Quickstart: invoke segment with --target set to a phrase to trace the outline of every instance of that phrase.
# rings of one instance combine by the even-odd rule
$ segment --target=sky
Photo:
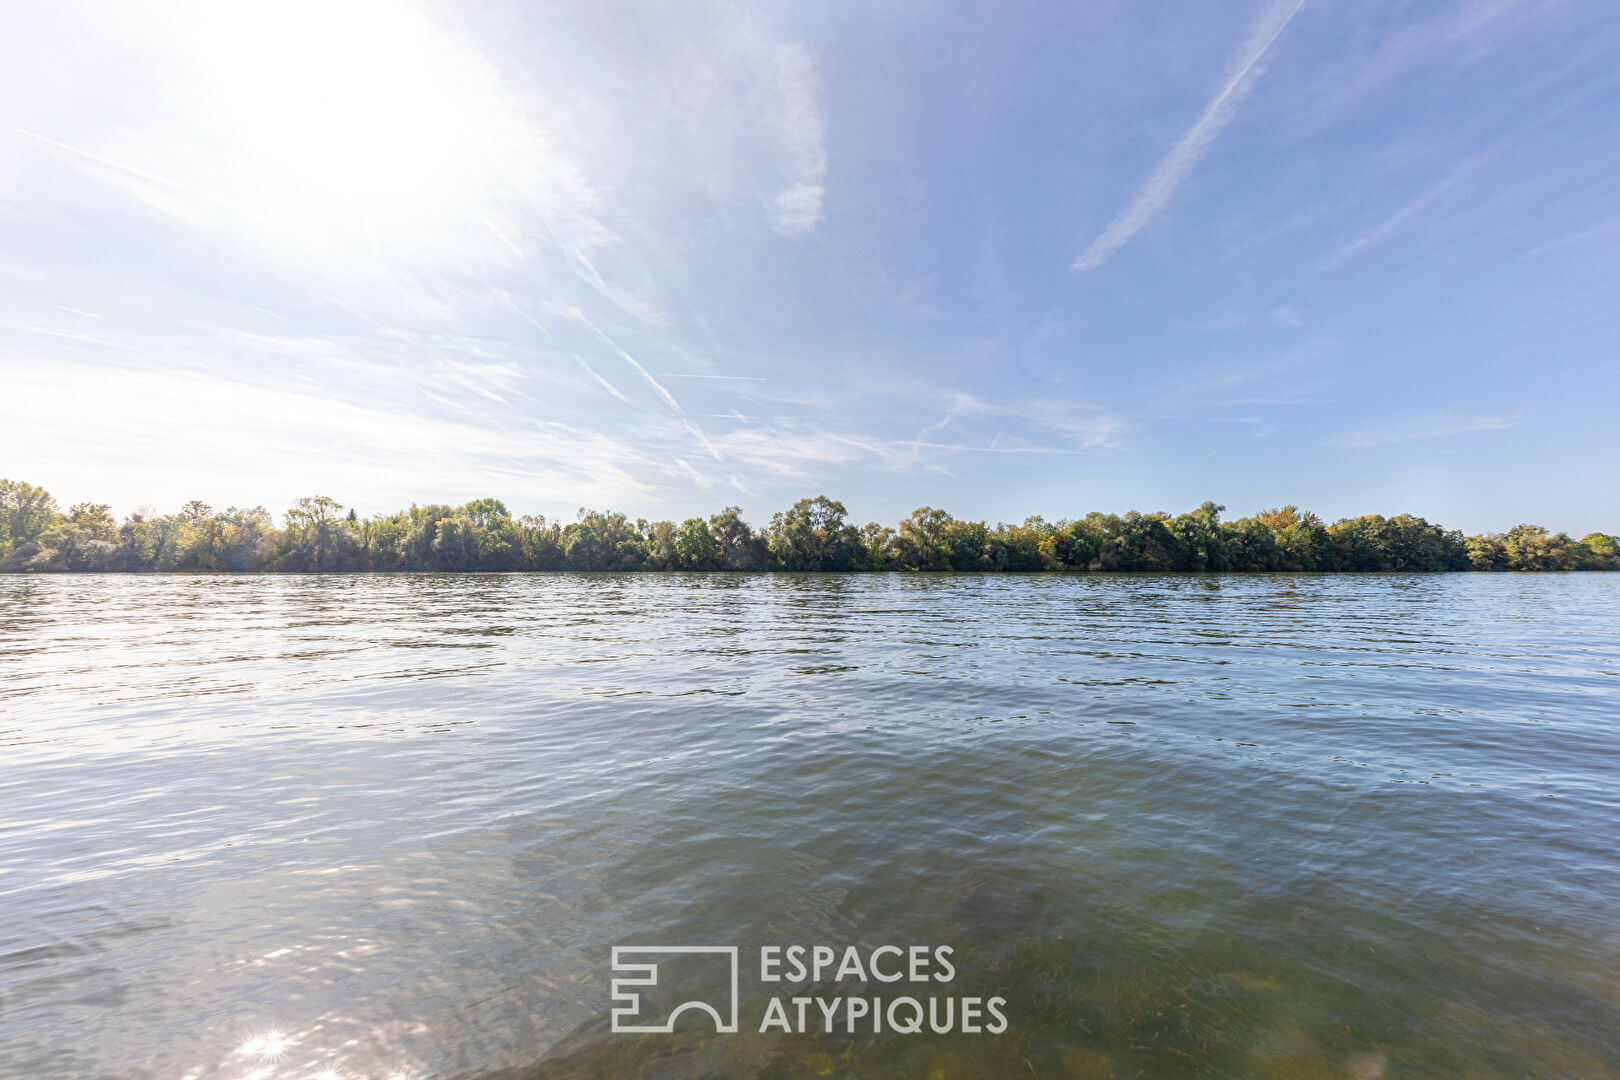
[[[988,522],[1225,504],[1230,518],[1289,502],[1335,518],[1409,511],[1472,533],[1530,521],[1573,532],[1620,532],[1613,449],[1620,399],[1620,28],[1608,0],[1210,0],[1187,4],[863,2],[753,8],[743,3],[414,3],[410,0],[60,3],[0,12],[0,475],[45,486],[60,500],[169,511],[188,499],[282,511],[301,495],[326,494],[365,513],[494,495],[516,512],[572,520],[581,506],[676,520],[737,504],[757,524],[802,496],[839,497],[855,520],[892,522],[925,504]]]

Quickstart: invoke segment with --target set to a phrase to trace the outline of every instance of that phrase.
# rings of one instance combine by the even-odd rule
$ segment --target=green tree
[[[61,517],[56,501],[42,488],[33,486],[25,482],[0,479],[0,559],[25,545],[37,542],[45,530],[57,524]]]
[[[1466,555],[1470,569],[1481,571],[1493,571],[1507,568],[1508,559],[1500,534],[1491,533],[1469,537],[1465,543]]]
[[[1292,571],[1312,571],[1326,568],[1331,556],[1331,546],[1325,526],[1315,513],[1299,510],[1294,504],[1258,512],[1255,517],[1271,528],[1282,562],[1281,569]]]
[[[1181,562],[1180,568],[1196,571],[1227,569],[1231,562],[1225,549],[1225,534],[1221,526],[1220,515],[1226,507],[1207,500],[1195,510],[1175,517],[1171,526],[1172,535],[1180,542],[1180,561],[1172,557],[1172,563]]]
[[[1081,570],[1102,569],[1099,559],[1108,537],[1103,521],[1103,515],[1092,513],[1085,520],[1064,523],[1057,527],[1052,543],[1052,552],[1062,566]]]
[[[914,510],[910,517],[901,522],[895,540],[898,561],[900,565],[912,569],[932,571],[945,569],[949,564],[950,550],[948,534],[954,519],[945,511],[926,506]]]
[[[534,515],[515,519],[498,498],[475,499],[459,507],[428,505],[366,518],[323,495],[303,499],[288,511],[280,530],[263,507],[215,509],[196,499],[169,515],[137,510],[118,526],[105,503],[75,503],[65,515],[46,491],[18,481],[0,480],[0,571],[298,570],[415,570],[419,571],[716,569],[1033,571],[1312,570],[1340,572],[1482,570],[1620,570],[1620,538],[1595,531],[1577,540],[1534,524],[1468,537],[1413,515],[1364,515],[1324,525],[1316,515],[1287,504],[1230,523],[1220,520],[1225,508],[1211,501],[1176,517],[1165,513],[1087,514],[1083,519],[1051,522],[1034,515],[1018,526],[964,521],[936,508],[922,506],[894,529],[875,522],[860,530],[848,522],[843,504],[823,496],[800,500],[757,533],[732,505],[707,519],[692,517],[680,523],[631,521],[622,513],[581,510],[577,521],[565,527]]]
[[[1579,569],[1588,570],[1620,570],[1620,538],[1613,536],[1594,532],[1586,535],[1579,541],[1576,555]]]
[[[582,508],[579,512],[579,520],[563,530],[562,543],[566,565],[573,569],[625,571],[643,568],[647,561],[646,543],[640,532],[622,513],[590,511]]]
[[[877,523],[868,523],[861,531],[861,544],[866,556],[865,569],[876,571],[890,570],[896,564],[897,552],[895,547],[896,535],[895,530]]]
[[[1432,571],[1468,568],[1469,552],[1461,533],[1449,532],[1409,513],[1387,518],[1376,514],[1340,520],[1327,528],[1330,552],[1325,568],[1342,571]]]
[[[1058,552],[1061,534],[1060,527],[1037,515],[1027,518],[1022,524],[1008,527],[998,526],[990,545],[992,549],[989,559],[991,569],[1018,571],[1057,570],[1063,565]]]
[[[70,508],[68,517],[71,524],[91,539],[110,541],[116,538],[118,529],[117,523],[111,514],[109,505],[97,503],[79,503]]]
[[[653,570],[680,570],[679,557],[676,549],[677,529],[674,523],[666,520],[649,523],[639,519],[636,524],[637,531],[644,539],[647,567]]]
[[[806,571],[834,571],[854,569],[863,559],[859,531],[845,520],[847,512],[842,503],[821,496],[799,500],[788,510],[773,515],[769,532],[770,551],[784,569]]]
[[[720,543],[711,532],[708,523],[702,519],[694,517],[682,522],[675,536],[674,545],[677,565],[683,570],[704,571],[722,568],[724,564]]]
[[[770,553],[765,538],[757,534],[740,516],[740,508],[729,506],[709,518],[709,528],[717,543],[724,568],[735,570],[747,570],[764,569],[770,562]]]
[[[1096,554],[1089,564],[1091,569],[1110,571],[1167,571],[1191,568],[1185,556],[1183,538],[1172,529],[1176,522],[1163,513],[1144,514],[1133,510],[1122,516],[1093,513],[1086,516],[1085,525],[1088,532],[1099,537]]]
[[[1283,568],[1285,557],[1277,543],[1275,534],[1268,524],[1256,517],[1252,517],[1222,524],[1222,545],[1225,568],[1238,571],[1275,571]]]
[[[266,544],[274,527],[271,515],[263,506],[248,508],[231,507],[215,516],[215,527],[213,531],[215,564],[218,569],[240,571],[256,569],[264,560]]]
[[[344,569],[347,556],[358,546],[342,505],[327,496],[302,497],[285,515],[286,528],[292,547],[284,558],[291,569],[326,570]],[[200,506],[204,512],[208,508],[199,503],[188,503],[187,507]]]
[[[1521,524],[1512,528],[1501,540],[1508,567],[1515,570],[1554,570],[1565,568],[1574,561],[1570,556],[1571,541],[1566,534],[1551,534],[1544,526]]]
[[[947,525],[943,538],[945,547],[946,566],[950,569],[960,571],[970,571],[986,569],[989,565],[989,530],[984,522],[972,522],[953,519]]]
[[[491,497],[471,501],[460,508],[460,513],[469,519],[479,528],[489,530],[498,529],[511,522],[511,516],[505,504],[500,500]]]
[[[562,531],[558,525],[548,524],[544,516],[525,516],[519,519],[518,545],[522,567],[533,570],[554,570],[563,568],[565,561],[562,543]]]

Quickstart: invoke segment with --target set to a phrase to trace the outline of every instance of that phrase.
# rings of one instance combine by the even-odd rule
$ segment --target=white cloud
[[[822,218],[823,184],[827,169],[824,142],[825,123],[819,99],[819,90],[813,54],[801,45],[787,43],[776,49],[778,77],[783,185],[767,202],[767,216],[773,229],[785,235],[801,235],[812,232]]]
[[[472,45],[448,33],[421,8],[376,0],[337,4],[297,0],[266,6],[171,0],[134,8],[71,3],[33,16],[37,53],[1,76],[14,125],[34,137],[26,155],[13,138],[4,168],[26,197],[47,202],[52,175],[64,164],[178,224],[220,236],[250,257],[338,282],[407,281],[413,276],[477,271],[519,259],[518,236],[538,231],[572,236],[597,234],[597,195],[573,161],[530,114],[518,92]]]
[[[1515,415],[1480,415],[1468,417],[1443,414],[1430,414],[1399,419],[1347,433],[1331,441],[1330,445],[1342,448],[1367,448],[1476,432],[1507,429],[1517,424],[1521,418]]]
[[[708,331],[691,307],[702,244],[743,252],[813,232],[823,219],[826,125],[815,53],[777,30],[767,12],[702,0],[648,6],[631,21],[584,0],[495,12],[424,0],[297,1],[245,6],[194,0],[69,0],[7,12],[0,77],[0,227],[32,248],[0,260],[0,378],[32,402],[29,419],[0,431],[0,449],[13,470],[104,498],[161,502],[189,496],[276,501],[320,488],[385,504],[500,486],[515,500],[652,503],[711,481],[685,461],[696,445],[716,460],[722,454],[651,367],[663,366]],[[758,425],[756,457],[727,464],[739,491],[803,438],[791,423]],[[703,372],[704,380],[681,393],[740,418],[736,397],[760,377]],[[84,425],[86,438],[66,441],[51,432]],[[79,395],[75,379],[109,388]]]
[[[66,0],[8,14],[7,36],[29,48],[9,50],[0,71],[0,99],[9,102],[0,132],[0,184],[19,207],[48,207],[71,195],[77,217],[149,214],[220,239],[241,256],[360,291],[365,307],[392,293],[412,316],[455,318],[466,279],[519,272],[535,285],[564,276],[644,321],[660,322],[659,286],[684,273],[670,240],[700,203],[718,209],[764,204],[755,226],[790,235],[810,233],[822,218],[825,125],[814,53],[774,33],[760,13],[692,0],[651,9],[645,39],[590,5],[565,3],[527,11],[518,31],[427,0],[291,0],[271,6],[168,0],[138,5]]]
[[[1481,159],[1475,158],[1462,163],[1394,212],[1373,228],[1345,244],[1323,263],[1322,270],[1334,269],[1365,248],[1379,241],[1425,209],[1451,188],[1477,165]]]
[[[1262,70],[1262,59],[1305,0],[1279,0],[1266,9],[1230,61],[1225,80],[1192,127],[1185,132],[1143,184],[1129,204],[1117,214],[1076,259],[1071,269],[1088,272],[1100,267],[1161,211],[1233,116]]]
[[[76,363],[31,364],[0,356],[0,372],[7,386],[34,404],[0,435],[0,454],[18,474],[47,478],[59,494],[75,499],[95,497],[171,506],[196,496],[218,504],[264,501],[277,512],[297,497],[317,491],[379,511],[426,498],[468,498],[492,492],[511,499],[568,503],[605,500],[638,503],[656,497],[656,489],[644,479],[657,466],[648,450],[617,437],[569,424],[537,421],[491,425],[474,409],[459,417],[434,407],[431,394],[417,394],[414,407],[391,400],[351,400],[323,388],[266,385],[262,380],[203,374],[148,363],[143,370],[88,369]]]
[[[767,215],[774,230],[785,235],[801,235],[812,232],[821,217],[821,205],[823,190],[819,185],[799,184],[779,192],[766,203]]]
[[[612,396],[628,405],[628,399],[611,383],[599,374],[581,357],[576,354],[576,358],[584,370]]]
[[[1317,68],[1317,86],[1305,95],[1302,125],[1308,131],[1321,131],[1349,110],[1416,69],[1432,71],[1444,64],[1473,61],[1520,37],[1538,21],[1545,21],[1558,0],[1464,0],[1447,8],[1435,3],[1414,9],[1415,18],[1388,20],[1373,12],[1364,32],[1348,34],[1331,59]]]

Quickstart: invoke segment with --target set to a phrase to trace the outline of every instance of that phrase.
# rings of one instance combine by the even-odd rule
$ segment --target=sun
[[[443,256],[470,242],[478,248],[511,243],[491,233],[491,215],[504,216],[522,190],[543,191],[543,138],[488,56],[410,4],[361,0],[344,4],[289,0],[269,6],[186,2],[172,8],[164,36],[184,104],[171,153],[184,159],[170,166],[219,209],[236,212],[269,244],[396,260]]]

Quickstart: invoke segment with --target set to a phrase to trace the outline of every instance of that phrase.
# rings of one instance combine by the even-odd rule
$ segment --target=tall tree
[[[842,503],[823,496],[798,500],[789,510],[777,513],[772,519],[769,539],[770,549],[785,570],[832,571],[854,569],[859,563],[861,554],[860,533],[845,520],[847,512]]]

